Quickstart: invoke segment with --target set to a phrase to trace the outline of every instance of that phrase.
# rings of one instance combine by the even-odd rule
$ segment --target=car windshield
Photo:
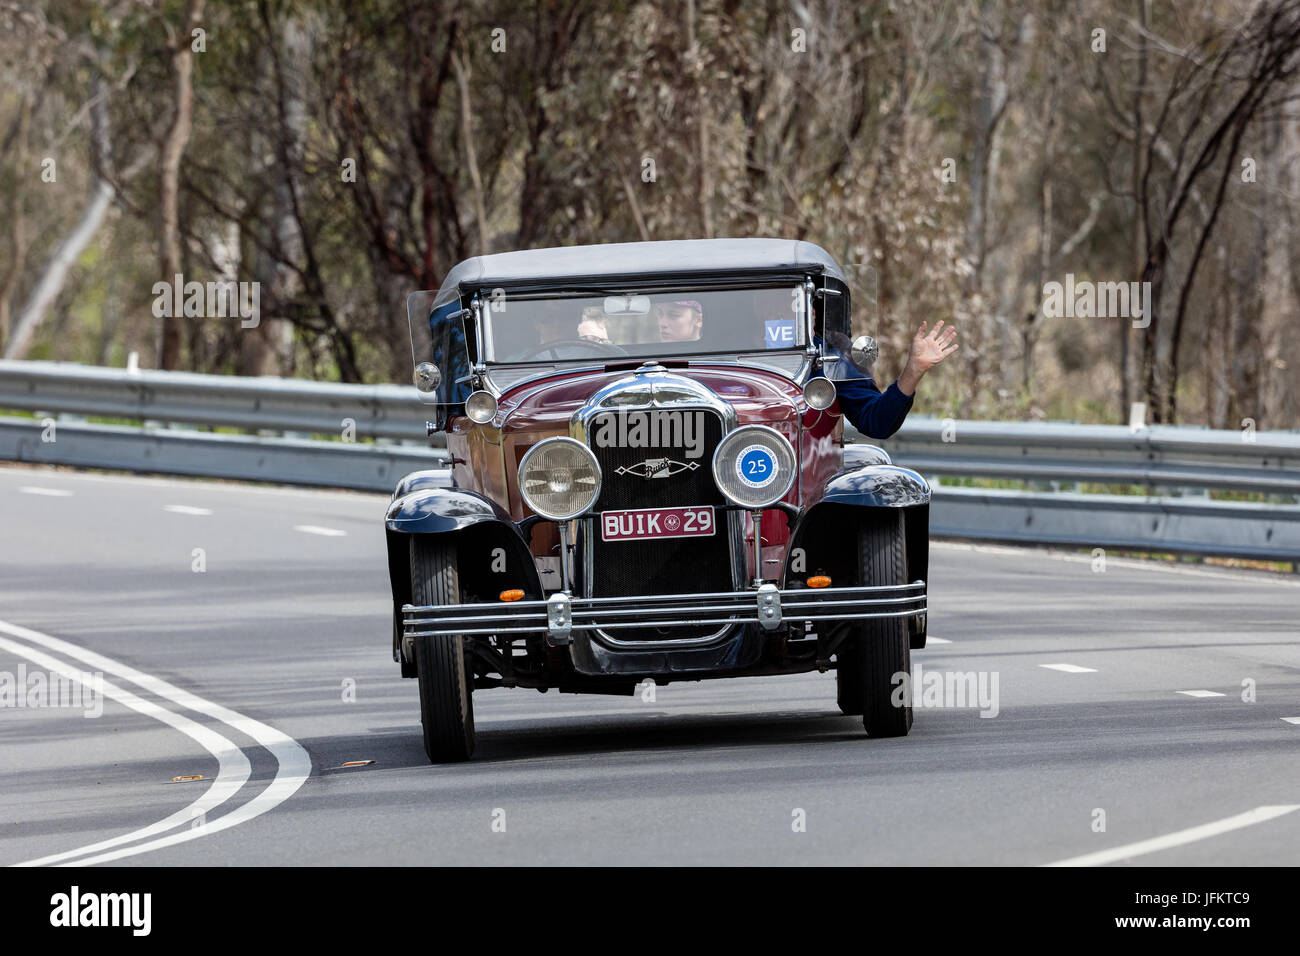
[[[802,349],[806,344],[805,295],[801,285],[751,289],[670,291],[628,290],[609,295],[528,297],[487,296],[483,313],[484,361],[493,364],[564,361],[608,357],[653,358],[672,355]]]

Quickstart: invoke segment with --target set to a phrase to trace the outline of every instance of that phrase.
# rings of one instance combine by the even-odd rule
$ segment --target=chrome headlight
[[[804,389],[804,398],[809,407],[820,411],[829,408],[834,402],[836,398],[836,392],[834,384],[828,379],[824,377],[815,377],[808,381]]]
[[[518,483],[524,502],[532,511],[546,519],[554,521],[565,521],[584,515],[595,503],[600,491],[602,475],[594,454],[582,442],[566,437],[557,437],[540,441],[527,451],[521,460],[518,471]]]
[[[492,421],[496,414],[498,406],[497,400],[491,393],[484,390],[479,390],[472,393],[466,400],[465,408],[467,416],[476,423],[483,424]]]
[[[712,468],[716,486],[729,500],[747,509],[763,508],[783,498],[795,479],[796,457],[790,442],[772,427],[759,425],[750,425],[735,429],[720,442],[713,457]]]
[[[441,374],[437,366],[431,363],[425,362],[419,364],[414,368],[413,379],[414,383],[419,391],[427,393],[435,391],[440,383],[441,379]]]

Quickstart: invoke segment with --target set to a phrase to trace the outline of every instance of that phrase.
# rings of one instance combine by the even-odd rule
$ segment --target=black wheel
[[[403,623],[399,612],[395,610],[393,617],[393,655],[400,664],[400,671],[403,678],[413,679],[417,677],[416,667],[414,660],[407,660],[403,646]]]
[[[846,640],[855,644],[846,655],[844,673],[855,675],[856,680],[840,681],[853,687],[847,699],[852,702],[856,693],[866,732],[871,737],[904,737],[912,727],[913,713],[910,692],[910,637],[907,618],[868,618],[853,628]],[[901,511],[889,510],[872,516],[860,526],[858,534],[860,579],[863,586],[894,586],[906,584],[906,545]],[[903,673],[909,676],[901,685],[897,677]]]
[[[472,676],[466,639],[458,634],[415,638],[415,659],[425,751],[431,763],[467,760],[475,748],[475,737],[472,700]],[[412,536],[410,544],[412,603],[416,605],[440,605],[460,603],[459,584],[454,546],[449,543],[427,540],[420,536]]]
[[[836,652],[838,663],[836,672],[837,704],[842,714],[849,716],[861,716],[864,710],[863,699],[861,666],[858,653],[859,636],[854,632],[846,636],[839,646]]]
[[[918,620],[914,617],[908,619],[909,639],[911,649],[925,649],[927,641],[927,625],[924,619]]]

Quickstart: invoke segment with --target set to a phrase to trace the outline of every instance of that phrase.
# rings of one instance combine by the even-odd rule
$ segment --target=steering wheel
[[[625,349],[612,343],[599,342],[587,339],[573,338],[575,339],[563,339],[541,344],[518,355],[512,357],[511,361],[522,361],[543,358],[547,352],[553,360],[562,360],[568,358],[581,358],[585,355],[562,355],[560,350],[581,350],[588,354],[593,353],[597,356],[624,357],[629,354]]]

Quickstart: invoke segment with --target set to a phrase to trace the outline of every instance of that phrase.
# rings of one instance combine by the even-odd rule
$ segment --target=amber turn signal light
[[[501,592],[499,597],[501,601],[508,602],[513,602],[521,600],[524,596],[524,591],[520,589],[510,589]]]
[[[831,585],[831,577],[824,575],[815,575],[806,580],[807,586],[811,588],[825,588]]]

